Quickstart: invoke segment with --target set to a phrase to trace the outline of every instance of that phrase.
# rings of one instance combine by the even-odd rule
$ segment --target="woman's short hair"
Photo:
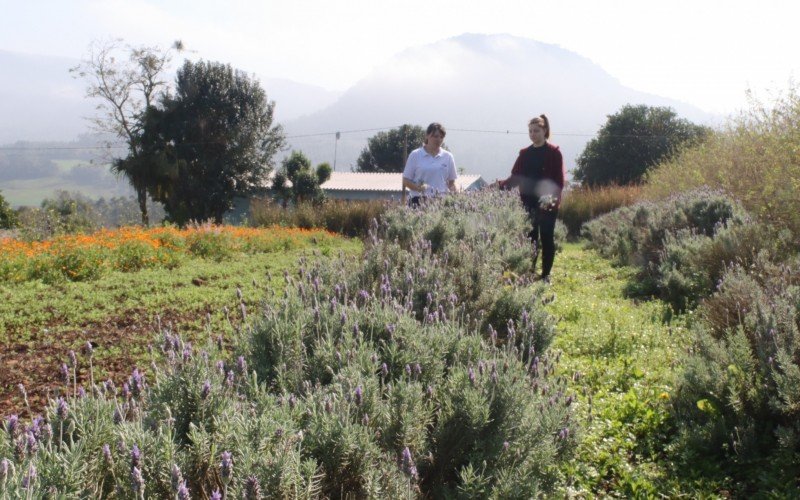
[[[429,124],[426,131],[426,135],[430,135],[434,133],[435,132],[439,132],[443,138],[446,136],[446,131],[444,127],[440,123],[434,122],[430,124]]]
[[[535,117],[530,120],[528,125],[536,125],[542,127],[545,131],[545,138],[549,140],[550,134],[550,129],[549,120],[544,113],[536,117]]]

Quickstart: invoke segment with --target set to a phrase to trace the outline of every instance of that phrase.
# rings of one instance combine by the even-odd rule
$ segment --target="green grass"
[[[154,335],[157,317],[188,340],[199,340],[201,335],[227,336],[242,322],[237,291],[239,287],[248,312],[256,314],[262,301],[284,288],[284,271],[295,274],[300,256],[325,258],[336,256],[341,252],[354,253],[361,250],[361,241],[330,238],[323,243],[281,253],[240,254],[221,262],[196,258],[188,259],[175,269],[148,269],[133,273],[112,272],[93,282],[67,282],[49,286],[39,281],[0,285],[0,360],[20,368],[0,371],[0,405],[18,410],[22,402],[16,390],[17,383],[24,383],[30,393],[45,391],[56,379],[58,365],[66,360],[69,349],[80,350],[88,340],[97,343],[94,355],[96,362],[95,375],[101,377],[127,371],[131,366],[148,366],[147,345],[157,341]]]
[[[562,351],[560,368],[563,375],[570,377],[572,389],[578,396],[578,415],[585,429],[575,457],[562,471],[565,494],[587,494],[591,496],[647,497],[660,495],[714,496],[719,487],[712,479],[696,479],[687,471],[674,469],[669,447],[675,430],[669,411],[669,400],[679,359],[692,340],[686,325],[691,316],[674,317],[664,303],[657,301],[636,303],[623,297],[624,285],[636,275],[633,268],[616,268],[597,254],[577,244],[566,244],[555,263],[553,291],[557,299],[547,307],[558,320],[558,332],[552,348]]]

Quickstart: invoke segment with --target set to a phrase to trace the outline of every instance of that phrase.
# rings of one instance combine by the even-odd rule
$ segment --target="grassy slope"
[[[561,368],[564,375],[571,377],[577,372],[581,376],[573,377],[572,388],[578,395],[578,415],[585,427],[575,459],[563,469],[565,493],[626,497],[664,495],[712,496],[719,486],[710,482],[690,478],[687,471],[682,471],[671,465],[669,442],[674,428],[668,409],[675,368],[680,357],[690,343],[690,335],[685,325],[686,317],[665,322],[662,318],[671,317],[665,305],[657,301],[636,303],[623,296],[624,284],[635,274],[632,268],[615,268],[595,253],[575,244],[567,244],[556,260],[553,290],[558,298],[548,306],[550,312],[559,319],[559,331],[552,348],[562,351]]]
[[[93,282],[50,285],[34,282],[0,286],[0,365],[7,369],[0,370],[0,416],[10,408],[19,409],[22,401],[17,390],[17,383],[24,383],[30,393],[43,396],[46,389],[58,381],[58,365],[66,360],[68,351],[81,349],[88,340],[97,343],[94,355],[98,365],[94,374],[101,377],[120,375],[134,366],[148,366],[147,345],[155,341],[153,333],[157,314],[189,340],[209,330],[215,335],[230,332],[241,320],[236,288],[240,288],[248,311],[253,312],[267,295],[283,287],[283,271],[294,273],[300,257],[316,250],[321,256],[360,251],[361,243],[356,240],[331,239],[320,247],[308,247],[284,253],[267,253],[243,255],[221,262],[191,258],[174,270],[152,269],[132,273],[112,272]],[[212,324],[207,324],[206,313]]]

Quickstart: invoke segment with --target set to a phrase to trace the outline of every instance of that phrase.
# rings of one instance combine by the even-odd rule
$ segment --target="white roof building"
[[[371,173],[349,172],[332,172],[329,180],[322,184],[321,188],[328,198],[350,200],[387,199],[400,200],[403,194],[402,173]],[[479,189],[487,185],[480,175],[459,175],[455,183],[458,191],[469,191]]]

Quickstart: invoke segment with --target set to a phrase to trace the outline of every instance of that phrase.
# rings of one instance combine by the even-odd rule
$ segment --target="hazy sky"
[[[190,0],[0,0],[0,50],[80,58],[92,39],[122,36],[128,43],[169,45],[178,38],[199,57],[225,62],[263,78],[281,77],[342,91],[362,78],[374,67],[407,47],[429,43],[467,32],[492,34],[507,33],[558,45],[591,59],[630,88],[690,102],[707,111],[727,114],[745,106],[745,89],[753,89],[758,97],[767,98],[769,90],[785,91],[791,78],[800,76],[800,31],[796,27],[800,14],[800,4],[797,0],[725,1],[683,0],[661,1],[635,0],[553,0],[546,2],[535,0],[428,0],[383,1],[379,0],[234,0],[224,1]],[[434,66],[420,71],[437,71]]]

